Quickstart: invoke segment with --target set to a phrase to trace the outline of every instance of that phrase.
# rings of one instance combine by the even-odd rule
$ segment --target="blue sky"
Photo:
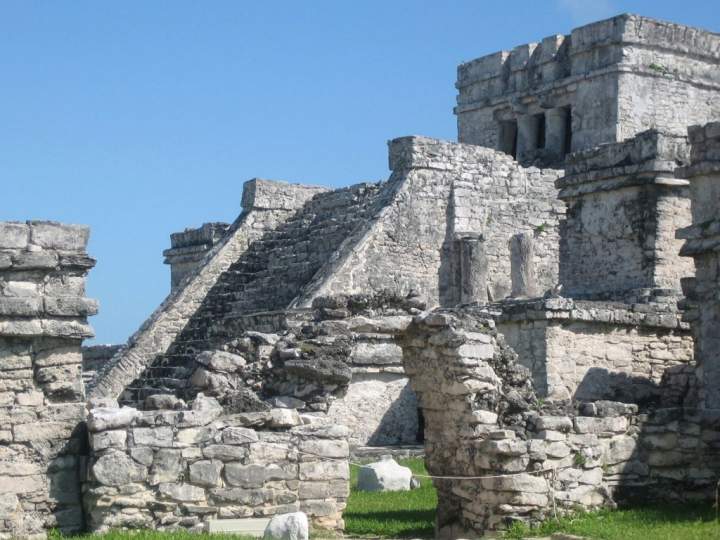
[[[720,10],[708,1],[547,0],[543,1],[272,1],[61,1],[0,0],[0,220],[50,219],[91,225],[90,252],[99,262],[89,276],[88,294],[101,302],[101,314],[92,319],[99,343],[124,342],[169,291],[169,268],[162,264],[161,252],[169,245],[169,233],[210,221],[231,221],[239,214],[242,183],[253,176],[336,186],[387,178],[386,140],[413,133],[454,140],[455,67],[462,61],[568,30],[581,24],[623,12],[632,12],[720,31]]]

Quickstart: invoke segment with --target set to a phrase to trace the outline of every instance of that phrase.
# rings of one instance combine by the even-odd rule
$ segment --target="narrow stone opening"
[[[564,108],[565,110],[565,129],[564,133],[563,156],[564,156],[571,152],[572,146],[572,110],[570,106]]]
[[[544,113],[539,113],[541,114],[534,115],[534,120],[532,124],[535,131],[534,136],[534,149],[541,149],[545,148],[546,140],[546,121]]]
[[[499,145],[499,150],[516,158],[517,156],[517,121],[513,120],[500,122]]]

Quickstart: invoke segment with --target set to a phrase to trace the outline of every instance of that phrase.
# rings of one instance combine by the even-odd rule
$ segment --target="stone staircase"
[[[180,393],[195,368],[195,357],[198,352],[220,346],[241,331],[233,321],[248,313],[286,309],[319,270],[338,252],[343,242],[363,227],[387,202],[392,195],[388,185],[364,183],[316,195],[284,224],[255,241],[247,249],[220,277],[166,354],[160,356],[129,386],[121,397],[121,403],[137,403],[149,395],[160,392]]]

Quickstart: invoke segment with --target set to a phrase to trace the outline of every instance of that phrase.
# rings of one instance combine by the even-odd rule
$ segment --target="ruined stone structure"
[[[522,162],[561,162],[567,152],[589,149],[600,144],[623,141],[651,128],[660,128],[683,135],[688,125],[707,121],[720,115],[716,95],[720,82],[717,66],[718,35],[695,28],[626,14],[574,29],[571,34],[550,36],[537,43],[527,44],[476,59],[458,66],[457,95],[458,141],[498,149],[517,157]]]
[[[97,306],[84,297],[84,276],[93,263],[84,253],[88,229],[47,222],[0,223],[0,417],[0,537],[42,534],[47,528],[105,530],[111,527],[204,530],[211,521],[304,510],[316,525],[340,529],[348,487],[348,455],[363,445],[407,445],[424,440],[427,466],[439,491],[438,537],[473,537],[523,519],[533,524],[557,512],[642,500],[712,499],[720,474],[720,361],[718,285],[720,127],[719,85],[720,35],[632,15],[623,15],[460,65],[458,72],[458,143],[414,136],[389,142],[389,180],[334,189],[255,179],[244,184],[241,215],[231,224],[210,223],[172,235],[165,262],[171,266],[171,293],[124,346],[94,346],[83,349],[84,382],[80,367],[81,339],[92,335],[85,319]]]
[[[190,273],[117,356],[90,391],[92,396],[109,396],[138,407],[151,394],[171,392],[185,399],[198,391],[209,392],[206,368],[198,359],[201,352],[227,351],[247,357],[249,367],[239,376],[245,383],[212,392],[232,402],[234,393],[262,408],[260,401],[275,398],[300,399],[302,412],[326,413],[350,427],[353,444],[408,444],[419,439],[416,402],[402,372],[400,352],[379,329],[397,324],[392,317],[412,315],[402,309],[403,299],[422,298],[422,306],[454,305],[458,303],[527,295],[523,266],[531,269],[535,289],[541,293],[554,286],[558,278],[558,222],[564,211],[554,186],[560,171],[520,167],[510,157],[494,150],[418,137],[407,137],[390,142],[391,178],[381,184],[361,184],[333,191],[254,179],[245,186],[242,214],[194,271]],[[287,344],[294,340],[303,341],[325,331],[323,325],[312,326],[319,298],[360,294],[398,299],[356,313],[373,320],[350,341],[349,356],[333,355],[338,367],[329,382],[320,364],[307,365],[294,385],[265,384],[269,377],[258,377],[262,365],[276,367],[302,360],[312,353]],[[298,350],[299,360],[282,357],[290,353],[271,350],[281,336],[283,348]],[[269,349],[248,348],[239,342],[246,338],[268,342]],[[479,287],[472,287],[479,271],[488,277]],[[340,319],[354,312],[339,310],[333,316]],[[342,337],[347,330],[332,329]]]
[[[330,529],[343,527],[341,513],[349,491],[347,428],[333,425],[303,425],[297,412],[289,409],[274,409],[266,412],[227,415],[216,400],[199,395],[189,410],[180,407],[170,410],[152,410],[140,412],[130,408],[96,408],[91,411],[88,420],[91,447],[84,500],[89,530],[100,531],[116,528],[139,528],[168,529],[182,527],[201,532],[209,519],[226,519],[265,516],[301,510],[313,517],[316,525]]]
[[[83,339],[94,335],[85,318],[97,312],[97,303],[85,297],[85,275],[95,262],[84,253],[90,230],[86,227],[44,221],[0,222],[0,538],[36,535],[55,527],[65,532],[82,531],[84,526],[80,489],[81,468],[86,440],[81,424],[85,417],[85,396],[81,372],[81,344]]]

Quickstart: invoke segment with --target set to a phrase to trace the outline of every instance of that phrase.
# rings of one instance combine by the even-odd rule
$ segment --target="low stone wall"
[[[187,410],[159,410],[140,412],[130,407],[92,409],[88,419],[91,448],[84,494],[84,501],[89,530],[103,531],[113,528],[150,528],[162,530],[184,528],[200,532],[209,520],[270,516],[286,512],[305,511],[317,527],[343,529],[342,513],[349,491],[349,479],[347,429],[342,426],[316,423],[303,425],[296,410],[276,409],[264,412],[226,415],[216,400],[200,395]]]
[[[84,297],[85,276],[95,261],[84,253],[90,231],[87,227],[49,222],[0,222],[0,538],[43,537],[48,528],[57,528],[66,533],[83,530],[83,518],[80,500],[79,469],[86,449],[85,436],[81,424],[85,416],[81,347],[82,339],[94,335],[85,318],[97,312],[97,302]]]
[[[405,368],[422,408],[425,420],[426,465],[431,475],[457,478],[435,479],[438,494],[437,537],[456,538],[505,528],[517,519],[531,523],[578,508],[590,509],[633,498],[644,500],[714,500],[714,487],[720,477],[720,414],[679,407],[640,411],[636,404],[611,401],[577,402],[540,402],[533,393],[528,370],[517,363],[517,356],[495,328],[495,322],[479,309],[470,308],[436,312],[417,317],[402,337]]]

